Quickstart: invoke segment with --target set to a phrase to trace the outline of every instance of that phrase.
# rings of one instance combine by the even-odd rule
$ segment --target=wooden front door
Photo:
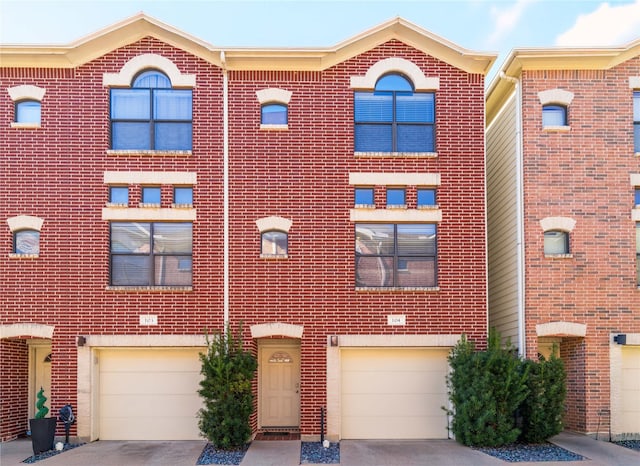
[[[280,342],[269,341],[259,345],[259,401],[260,427],[264,428],[273,427],[299,427],[300,411],[300,348],[298,342],[288,342],[284,340]]]
[[[29,412],[29,418],[33,417],[36,411],[35,406],[37,399],[37,394],[42,387],[44,390],[44,395],[48,400],[44,403],[50,410],[48,416],[55,416],[56,414],[51,412],[51,354],[52,351],[50,343],[46,345],[32,345],[31,350],[33,377],[32,375],[32,386],[30,391]]]

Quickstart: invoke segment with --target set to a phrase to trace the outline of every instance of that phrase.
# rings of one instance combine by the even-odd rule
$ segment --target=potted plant
[[[44,417],[48,414],[49,410],[45,405],[47,399],[44,395],[44,390],[41,386],[40,390],[37,394],[36,409],[35,418],[29,420],[30,424],[32,444],[34,455],[54,449],[55,434],[57,417]]]

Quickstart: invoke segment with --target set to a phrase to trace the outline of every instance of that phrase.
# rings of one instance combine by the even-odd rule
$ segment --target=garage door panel
[[[344,348],[341,354],[341,372],[342,439],[406,439],[447,438],[447,416],[442,407],[448,405],[446,382],[448,349],[402,348]]]
[[[634,346],[627,346],[622,348],[622,372],[621,389],[622,404],[621,431],[624,433],[640,433],[640,347]]]
[[[201,378],[200,369],[199,350],[195,348],[154,348],[136,349],[123,348],[119,349],[102,350],[99,355],[100,370],[99,409],[99,437],[104,440],[195,440],[200,438],[197,416],[198,411],[202,406],[202,401],[197,392]]]

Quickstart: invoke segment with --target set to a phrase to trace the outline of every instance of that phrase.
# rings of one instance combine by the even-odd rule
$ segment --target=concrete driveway
[[[565,432],[553,438],[551,442],[585,457],[584,461],[559,462],[509,463],[459,444],[452,440],[396,441],[376,441],[344,440],[340,442],[341,456],[341,466],[409,466],[413,465],[464,466],[514,465],[519,466],[633,466],[640,465],[640,452],[635,451],[606,442],[598,441],[582,435]],[[153,442],[97,441],[38,462],[36,466],[151,466],[155,465],[194,466],[205,445],[206,441],[163,441]],[[300,459],[300,441],[254,441],[240,466],[298,466]],[[32,455],[31,442],[27,440],[18,440],[0,444],[0,465],[5,466],[24,466],[23,460]]]

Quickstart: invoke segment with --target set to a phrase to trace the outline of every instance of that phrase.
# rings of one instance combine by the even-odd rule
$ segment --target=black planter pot
[[[34,455],[54,449],[54,445],[57,417],[48,417],[50,418],[30,419],[30,423],[32,444]]]

